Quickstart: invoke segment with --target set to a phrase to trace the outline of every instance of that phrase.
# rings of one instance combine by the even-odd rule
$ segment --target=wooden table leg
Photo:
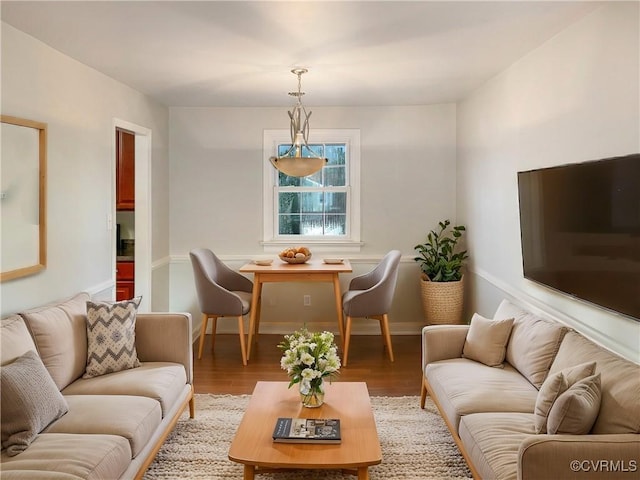
[[[358,470],[358,480],[369,480],[369,476],[368,467],[366,466],[364,467],[359,467]],[[247,478],[245,475],[245,479]]]
[[[244,480],[254,480],[255,476],[255,466],[251,465],[246,465],[245,463],[244,468],[244,477],[243,475]]]
[[[250,313],[249,333],[247,351],[247,360],[249,360],[253,343],[253,336],[258,334],[257,325],[257,319],[259,319],[259,310],[261,306],[260,298],[262,286],[259,273],[254,273],[254,279],[252,295]]]
[[[260,283],[258,301],[257,306],[257,310],[255,316],[255,332],[256,336],[259,331],[260,327],[261,313],[262,304],[262,300],[261,293],[263,284],[262,282]]]
[[[333,277],[334,293],[335,297],[338,320],[339,331],[342,341],[342,345],[344,348],[344,323],[343,318],[342,297],[338,273],[334,273]]]

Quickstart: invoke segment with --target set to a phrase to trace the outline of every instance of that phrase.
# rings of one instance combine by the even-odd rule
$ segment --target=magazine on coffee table
[[[273,441],[280,443],[296,443],[319,444],[341,444],[340,419],[321,419],[281,417],[277,420],[273,435]]]

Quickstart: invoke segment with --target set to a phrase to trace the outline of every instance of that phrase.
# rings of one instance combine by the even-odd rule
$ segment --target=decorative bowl
[[[279,254],[279,258],[283,261],[287,263],[294,264],[301,264],[306,262],[310,259],[311,255],[310,251],[307,247],[303,246],[296,247],[292,247],[282,250]]]
[[[311,254],[310,252],[307,256],[288,257],[280,255],[279,254],[279,258],[283,261],[290,264],[300,264],[305,263],[311,258]]]

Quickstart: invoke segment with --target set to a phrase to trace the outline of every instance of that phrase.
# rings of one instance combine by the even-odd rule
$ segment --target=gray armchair
[[[247,364],[247,356],[243,322],[243,316],[250,312],[253,283],[249,279],[227,267],[213,252],[207,249],[199,248],[191,251],[190,256],[194,274],[198,300],[202,314],[198,355],[198,359],[201,358],[208,321],[211,317],[213,321],[212,330],[212,349],[214,349],[217,321],[221,317],[237,317],[243,366]]]
[[[347,290],[342,297],[343,308],[346,318],[343,359],[342,364],[346,367],[347,365],[351,331],[352,319],[365,317],[379,320],[381,329],[390,360],[394,360],[388,321],[388,312],[391,306],[395,290],[401,253],[397,250],[393,250],[386,254],[379,264],[370,272],[352,279]]]

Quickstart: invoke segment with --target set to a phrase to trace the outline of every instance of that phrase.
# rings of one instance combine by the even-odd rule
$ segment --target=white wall
[[[2,23],[1,112],[5,114],[48,123],[47,207],[48,217],[47,268],[39,274],[1,283],[1,314],[4,315],[86,290],[99,293],[112,290],[114,278],[113,252],[116,230],[107,231],[107,215],[112,212],[114,202],[114,117],[152,129],[152,176],[154,184],[152,192],[153,238],[152,259],[159,259],[168,256],[168,110],[140,93],[62,54],[7,24]],[[167,297],[168,291],[157,292],[159,297]],[[3,231],[2,236],[11,234]]]
[[[516,171],[621,155],[640,151],[639,3],[625,2],[602,7],[559,34],[490,81],[458,106],[458,220],[467,224],[473,287],[472,308],[486,315],[492,314],[501,298],[509,296],[550,313],[599,342],[636,361],[640,360],[640,323],[572,299],[525,280],[522,273]]]
[[[418,331],[422,323],[417,264],[411,260],[414,254],[413,246],[423,241],[428,231],[436,226],[438,220],[455,216],[455,105],[445,104],[432,106],[351,108],[343,107],[313,108],[312,128],[357,128],[361,130],[361,166],[362,252],[354,261],[355,273],[363,273],[372,268],[389,249],[397,248],[406,256],[401,271],[390,321],[392,331]],[[188,252],[195,247],[208,247],[235,268],[262,252],[262,145],[264,129],[288,129],[287,105],[281,108],[170,108],[171,218],[171,310],[189,310],[196,318],[200,318]],[[276,330],[285,322],[334,322],[335,314],[330,285],[265,285],[262,326]],[[312,293],[313,309],[302,307],[302,295]],[[291,329],[291,324],[283,326],[285,332]],[[342,278],[345,289],[349,277]]]

